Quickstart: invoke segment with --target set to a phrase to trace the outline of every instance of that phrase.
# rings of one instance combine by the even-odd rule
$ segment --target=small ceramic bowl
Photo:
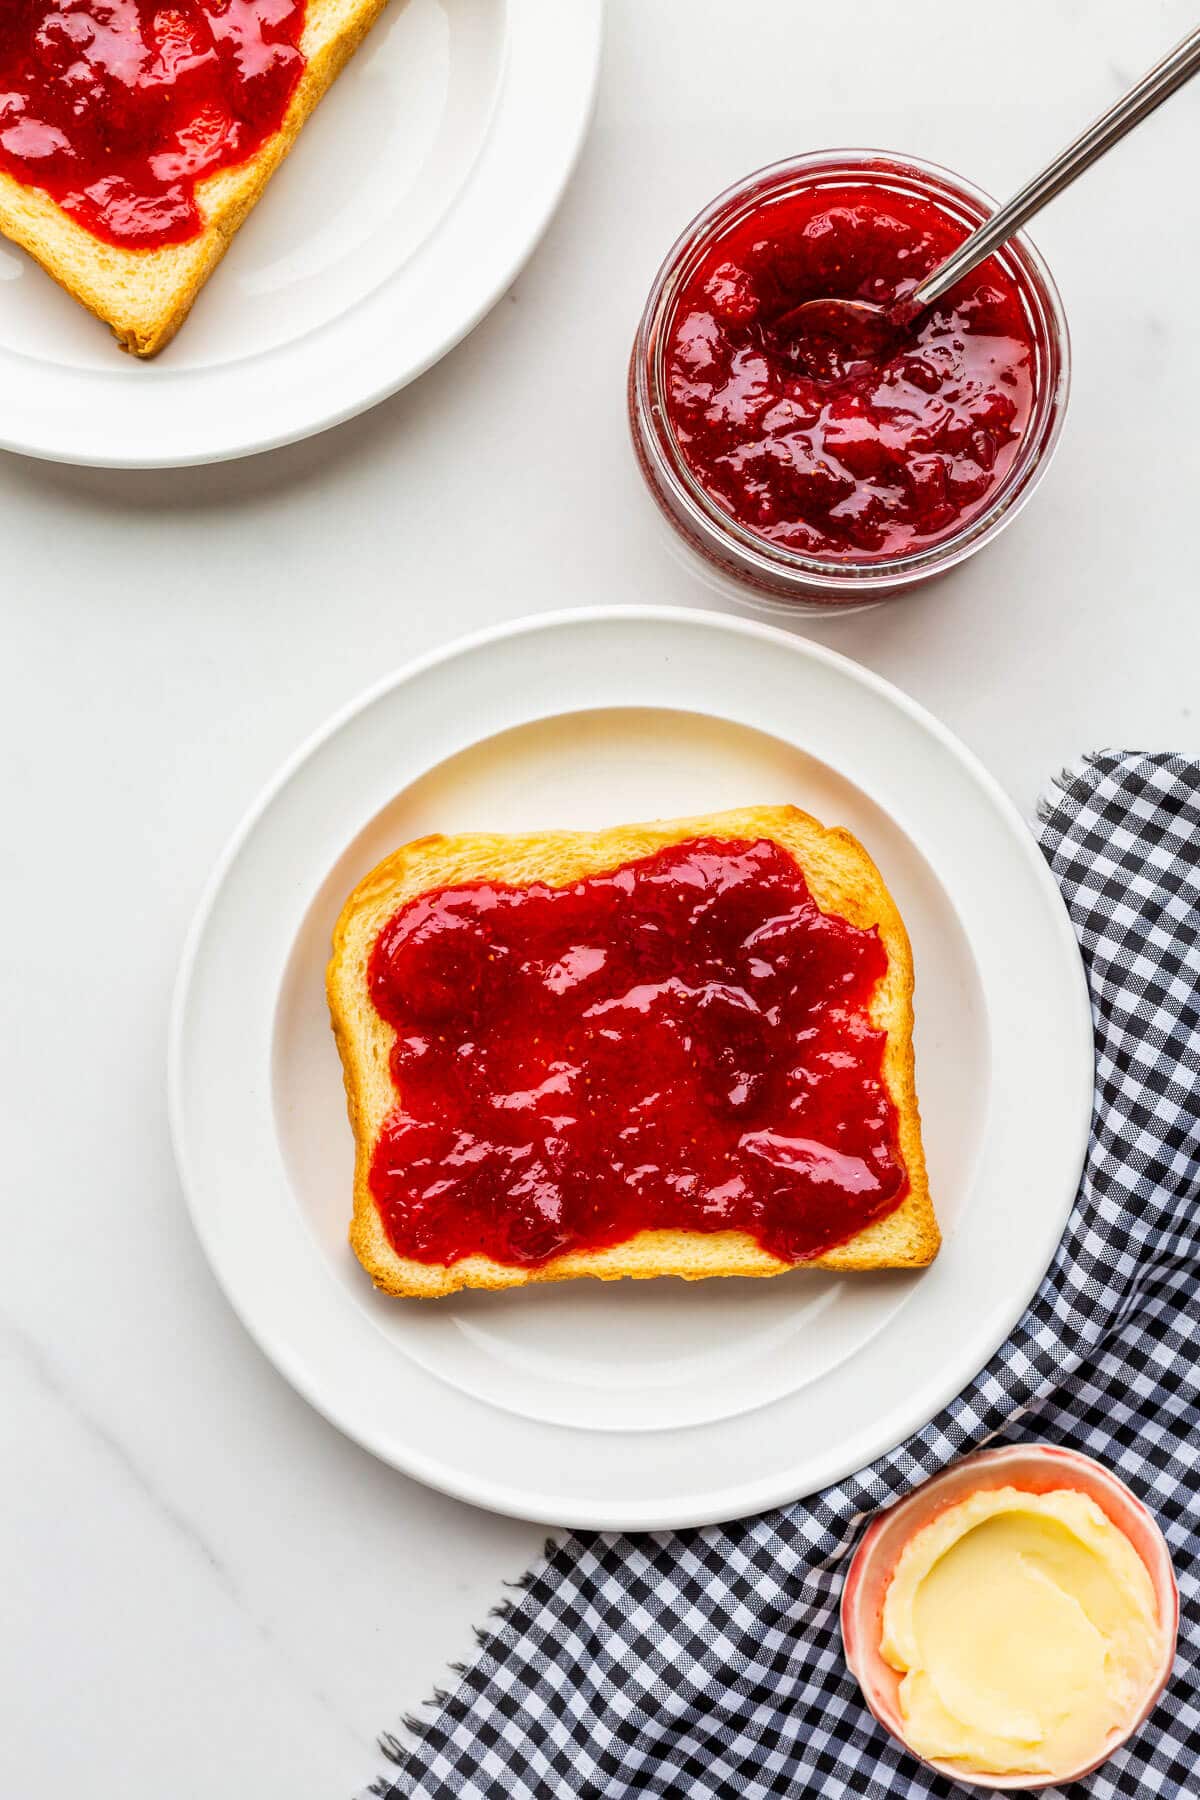
[[[1093,1459],[1072,1450],[1044,1444],[1021,1444],[979,1452],[962,1460],[873,1521],[856,1550],[844,1584],[841,1605],[841,1627],[847,1661],[875,1718],[915,1757],[905,1738],[898,1696],[900,1677],[880,1655],[883,1602],[900,1554],[911,1537],[943,1511],[975,1492],[1009,1486],[1036,1493],[1073,1488],[1093,1499],[1134,1545],[1152,1579],[1160,1617],[1168,1627],[1163,1657],[1148,1686],[1144,1703],[1127,1729],[1111,1735],[1100,1755],[1086,1765],[1050,1775],[991,1774],[917,1757],[929,1767],[959,1783],[982,1789],[1012,1791],[1063,1785],[1090,1774],[1140,1728],[1153,1709],[1168,1679],[1175,1655],[1179,1614],[1178,1592],[1166,1542],[1153,1516],[1122,1481]]]

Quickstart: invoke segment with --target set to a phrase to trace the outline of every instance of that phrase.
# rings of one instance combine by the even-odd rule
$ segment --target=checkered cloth
[[[956,1401],[906,1444],[817,1496],[736,1525],[673,1534],[568,1536],[535,1565],[456,1683],[383,1747],[396,1765],[370,1791],[383,1798],[456,1796],[463,1800],[627,1800],[644,1794],[682,1800],[952,1795],[963,1791],[917,1764],[872,1720],[841,1657],[837,1610],[845,1568],[865,1520],[964,1452],[990,1442],[1041,1439],[1072,1445],[1111,1466],[1151,1505],[1167,1535],[1182,1591],[1180,1654],[1171,1685],[1148,1725],[1097,1773],[1069,1791],[1075,1796],[1197,1796],[1200,1783],[1200,1119],[1200,766],[1175,756],[1102,753],[1064,772],[1039,808],[1041,842],[1068,904],[1087,964],[1098,1039],[1097,1097],[1090,1155],[1070,1225],[1035,1300],[1005,1346]]]

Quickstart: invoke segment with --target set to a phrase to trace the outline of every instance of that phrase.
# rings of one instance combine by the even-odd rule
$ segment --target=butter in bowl
[[[979,1453],[958,1463],[872,1522],[854,1555],[843,1590],[841,1620],[847,1660],[875,1717],[918,1759],[958,1782],[1005,1792],[1076,1781],[1100,1765],[1141,1726],[1158,1700],[1173,1663],[1178,1623],[1178,1596],[1166,1542],[1150,1513],[1120,1480],[1087,1456],[1051,1445],[1023,1444]]]

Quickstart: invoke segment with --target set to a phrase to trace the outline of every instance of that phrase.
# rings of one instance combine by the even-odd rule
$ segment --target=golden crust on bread
[[[300,47],[308,60],[279,130],[247,163],[220,170],[197,184],[197,201],[205,227],[191,240],[150,250],[125,249],[103,241],[64,211],[47,193],[0,171],[0,232],[22,247],[71,294],[111,328],[123,348],[140,357],[152,357],[170,341],[190,311],[196,297],[262,193],[271,175],[290,151],[304,123],[376,20],[388,0],[309,0]]]
[[[426,837],[401,847],[372,870],[349,896],[335,929],[326,987],[356,1143],[352,1248],[378,1288],[391,1294],[436,1298],[467,1287],[497,1289],[587,1276],[605,1280],[673,1275],[688,1280],[719,1276],[775,1276],[797,1267],[851,1270],[925,1266],[937,1253],[940,1237],[928,1190],[914,1077],[911,949],[903,921],[877,869],[859,842],[845,829],[828,829],[793,806],[740,809],[703,817],[617,827],[597,832],[546,832],[515,836],[480,834]],[[818,906],[861,928],[877,927],[888,954],[888,971],[876,986],[869,1008],[872,1023],[888,1032],[882,1070],[897,1112],[899,1145],[909,1176],[909,1191],[898,1209],[819,1258],[798,1265],[778,1260],[748,1233],[653,1230],[604,1249],[569,1251],[536,1268],[513,1267],[476,1254],[451,1265],[421,1263],[398,1255],[387,1238],[368,1185],[372,1151],[381,1126],[398,1101],[388,1065],[394,1032],[375,1010],[368,993],[367,964],[378,933],[406,902],[429,890],[481,881],[562,886],[695,837],[774,841],[796,858]]]

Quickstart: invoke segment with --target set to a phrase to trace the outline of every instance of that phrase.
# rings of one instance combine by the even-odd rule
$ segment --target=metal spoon
[[[1103,154],[1145,118],[1200,68],[1200,29],[1195,28],[1103,115],[1086,128],[1058,157],[970,235],[952,255],[930,273],[908,295],[886,306],[858,299],[818,298],[797,305],[776,320],[773,330],[782,335],[810,334],[840,342],[857,354],[870,354],[896,339],[916,317],[989,256]]]

